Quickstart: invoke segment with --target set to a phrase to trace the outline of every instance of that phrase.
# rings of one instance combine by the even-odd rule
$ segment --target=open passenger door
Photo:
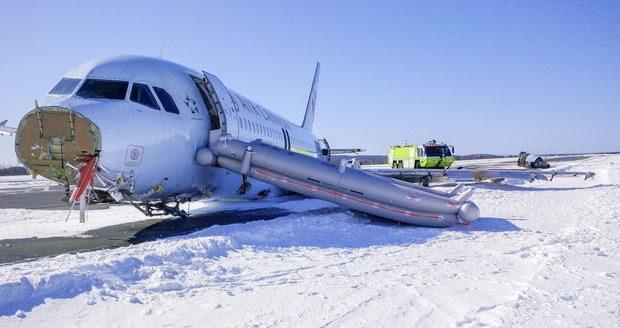
[[[227,133],[227,126],[226,117],[223,110],[222,105],[215,91],[215,89],[207,76],[207,73],[203,71],[203,78],[192,77],[198,88],[208,111],[210,124],[209,141],[210,144],[218,140],[220,135]]]

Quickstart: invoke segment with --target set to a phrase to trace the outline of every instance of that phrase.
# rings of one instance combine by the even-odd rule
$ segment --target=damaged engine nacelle
[[[530,154],[531,153],[523,152],[519,152],[518,166],[529,168],[540,169],[546,169],[551,167],[550,165],[539,156]]]

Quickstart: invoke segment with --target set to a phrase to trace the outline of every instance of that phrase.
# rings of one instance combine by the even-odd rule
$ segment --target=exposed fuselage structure
[[[329,146],[311,133],[315,105],[318,65],[303,124],[298,126],[249,99],[228,88],[215,76],[160,59],[134,56],[123,56],[87,62],[73,69],[21,120],[16,137],[16,153],[21,162],[33,173],[69,185],[76,184],[78,168],[86,161],[93,159],[97,162],[91,187],[108,194],[118,201],[123,200],[145,205],[145,213],[152,214],[150,204],[164,204],[169,201],[182,202],[204,196],[257,198],[286,189],[299,192],[297,186],[280,182],[302,180],[308,187],[307,195],[332,201],[364,211],[364,206],[350,206],[351,199],[370,208],[366,212],[394,219],[375,209],[384,207],[393,212],[414,213],[413,218],[420,215],[441,216],[441,223],[430,226],[448,226],[460,219],[470,221],[477,219],[478,210],[472,202],[446,194],[429,193],[397,183],[388,198],[368,199],[360,189],[372,189],[378,178],[385,185],[386,178],[360,175],[350,184],[357,186],[355,190],[340,191],[345,169],[328,164]],[[278,158],[278,165],[297,165],[291,171],[304,173],[294,179],[277,170],[269,177],[256,174],[256,164],[246,152],[252,153],[251,144],[256,148],[264,145],[265,158]],[[390,197],[404,197],[413,203],[432,198],[433,205],[419,208],[397,205],[401,201]],[[325,168],[331,182],[320,186],[321,177],[305,173],[318,172]],[[314,195],[317,189],[331,191],[325,197]],[[236,148],[235,152],[226,152],[229,143]],[[269,151],[282,152],[287,156],[279,157]],[[262,166],[274,164],[266,161],[261,164],[264,172],[269,171]],[[250,147],[240,153],[238,147]],[[424,222],[411,221],[416,224],[429,225]]]

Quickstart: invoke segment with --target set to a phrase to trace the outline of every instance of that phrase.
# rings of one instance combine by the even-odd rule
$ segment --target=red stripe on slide
[[[266,172],[259,169],[255,169],[256,172],[269,177],[286,183],[290,183],[296,185],[309,189],[326,193],[334,196],[353,201],[369,206],[382,209],[391,211],[400,214],[415,217],[419,217],[426,218],[434,220],[439,220],[443,218],[440,216],[432,216],[422,215],[396,209],[389,208],[378,204],[366,201],[349,196],[333,191],[323,189],[319,187],[308,185],[295,181],[285,178],[272,175]],[[417,198],[414,196],[408,196],[411,198]]]

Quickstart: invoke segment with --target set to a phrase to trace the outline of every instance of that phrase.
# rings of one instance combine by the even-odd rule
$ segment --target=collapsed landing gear
[[[175,201],[175,206],[169,206],[162,202],[147,202],[143,204],[137,204],[130,199],[129,197],[125,196],[125,200],[129,202],[133,206],[145,215],[149,217],[155,216],[172,215],[178,217],[185,218],[190,217],[188,213],[179,207],[181,201]]]
[[[179,207],[180,203],[177,201],[173,207],[168,206],[164,203],[159,203],[151,204],[147,203],[145,207],[148,213],[147,216],[160,215],[172,215],[178,217],[185,218],[190,217],[188,213]]]
[[[270,189],[265,189],[261,191],[256,195],[260,198],[258,199],[262,199],[268,196],[270,192]]]
[[[429,172],[429,174],[423,177],[422,180],[422,186],[427,187],[429,187],[430,183],[432,179],[432,177]]]

